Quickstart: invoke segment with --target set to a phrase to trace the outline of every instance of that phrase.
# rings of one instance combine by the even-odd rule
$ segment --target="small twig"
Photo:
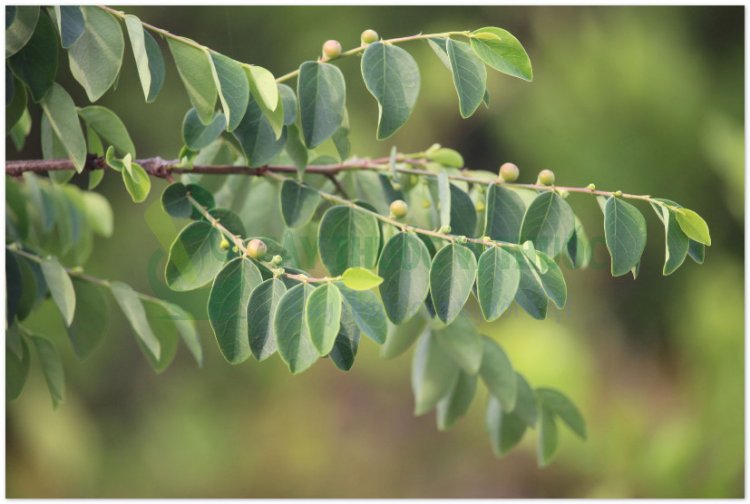
[[[337,178],[335,174],[330,173],[326,175],[329,180],[333,183],[336,189],[342,196],[348,200],[352,199],[348,195],[344,187]]]

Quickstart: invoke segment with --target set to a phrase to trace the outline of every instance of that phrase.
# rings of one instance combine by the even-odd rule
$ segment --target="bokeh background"
[[[12,497],[740,497],[744,495],[743,261],[744,223],[744,12],[742,7],[461,7],[129,7],[124,10],[241,60],[265,66],[279,75],[316,56],[324,39],[337,38],[346,48],[356,46],[361,30],[372,27],[385,37],[496,25],[511,30],[526,46],[534,67],[533,84],[490,72],[491,108],[461,121],[449,74],[424,42],[407,45],[421,66],[422,88],[416,111],[406,127],[386,142],[375,141],[377,106],[360,81],[357,57],[344,60],[354,153],[385,156],[394,144],[403,152],[418,151],[436,141],[461,151],[470,167],[494,170],[503,160],[517,162],[522,181],[532,182],[541,168],[554,168],[559,182],[667,196],[696,210],[709,221],[714,242],[702,267],[689,261],[671,277],[662,277],[663,228],[649,206],[641,207],[649,223],[649,239],[639,279],[610,277],[602,241],[601,214],[594,200],[584,195],[569,199],[598,244],[593,265],[584,272],[568,272],[569,306],[541,323],[517,311],[482,329],[505,345],[516,367],[536,386],[553,385],[579,403],[589,424],[590,439],[585,444],[563,430],[557,460],[546,470],[536,468],[534,434],[502,460],[493,457],[483,425],[485,391],[476,398],[468,416],[449,432],[437,432],[432,415],[411,417],[410,354],[388,361],[378,359],[376,344],[364,339],[354,369],[345,375],[323,360],[302,376],[291,377],[278,358],[231,367],[222,359],[206,321],[199,322],[207,361],[199,370],[183,347],[173,365],[159,377],[149,368],[120,312],[110,305],[111,325],[104,345],[86,362],[76,361],[51,301],[27,325],[57,339],[67,371],[68,402],[54,412],[37,365],[20,399],[7,405],[7,496]],[[145,204],[133,206],[118,179],[107,177],[99,189],[113,202],[117,235],[99,240],[87,269],[98,276],[128,281],[139,290],[170,296],[204,320],[207,290],[185,295],[170,294],[162,282],[165,249],[178,229],[158,208],[159,182]],[[166,84],[154,105],[144,104],[129,46],[118,88],[100,100],[125,120],[142,156],[175,157],[180,147],[180,123],[189,104],[169,56]],[[28,144],[21,154],[8,147],[10,158],[40,158],[37,121]],[[86,103],[84,92],[62,64],[59,79],[80,103]]]

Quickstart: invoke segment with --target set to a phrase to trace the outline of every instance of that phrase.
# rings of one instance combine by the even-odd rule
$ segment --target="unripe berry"
[[[614,196],[617,197],[621,197],[623,193],[621,192],[623,191],[618,190],[614,192]]]
[[[502,179],[507,182],[513,182],[517,180],[519,176],[519,168],[513,163],[507,162],[502,164],[500,168],[499,174]]]
[[[588,183],[587,189],[590,191],[595,191],[596,189],[596,188],[595,184],[591,183],[589,185]]]
[[[552,171],[548,169],[544,169],[539,173],[538,178],[538,183],[545,185],[553,185],[555,182],[555,176]]]
[[[322,51],[325,58],[332,59],[337,58],[341,55],[342,49],[341,43],[336,40],[327,40],[323,45]]]
[[[447,225],[439,228],[439,232],[445,234],[447,234],[451,232],[451,227]]]
[[[422,202],[422,207],[425,209],[427,209],[431,207],[431,201],[428,199],[424,199]]]
[[[283,258],[279,255],[274,255],[271,261],[272,264],[274,265],[278,265],[282,263],[283,262]]]
[[[366,29],[368,30],[363,31],[361,35],[361,41],[363,45],[367,45],[373,43],[377,41],[379,37],[377,32],[371,29]]]
[[[393,217],[398,218],[402,218],[406,216],[408,212],[408,207],[407,203],[402,200],[394,200],[390,205],[390,212]]]
[[[220,246],[219,244],[221,250],[227,250],[230,248],[230,244],[228,240],[224,237],[222,237],[220,244]]]
[[[247,256],[254,259],[261,259],[267,252],[267,247],[265,243],[261,240],[257,239],[253,239],[248,242],[246,249],[247,251]]]

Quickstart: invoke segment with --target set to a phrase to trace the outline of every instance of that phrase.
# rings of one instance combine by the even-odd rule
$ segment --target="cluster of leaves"
[[[126,284],[95,279],[78,270],[91,251],[92,233],[112,235],[111,208],[101,196],[65,184],[78,172],[93,190],[106,170],[83,170],[92,153],[120,175],[134,202],[144,201],[151,189],[150,175],[136,160],[135,148],[124,124],[111,110],[95,105],[77,108],[67,92],[55,82],[58,45],[67,49],[72,73],[93,103],[117,83],[125,47],[122,21],[129,38],[146,101],[154,101],[164,81],[164,58],[157,38],[165,38],[192,106],[184,117],[178,167],[225,165],[258,167],[270,164],[296,167],[296,177],[288,178],[267,169],[264,177],[189,173],[167,187],[161,199],[164,210],[176,219],[189,220],[170,246],[164,281],[174,291],[190,291],[211,284],[206,311],[222,355],[232,364],[279,355],[293,373],[301,373],[324,357],[344,371],[353,367],[362,333],[381,347],[382,357],[393,358],[415,345],[412,378],[416,415],[436,410],[439,429],[448,428],[468,410],[481,378],[490,393],[485,420],[494,451],[501,455],[521,440],[528,427],[539,431],[539,462],[546,465],[556,449],[558,419],[581,437],[586,437],[585,422],[575,406],[559,391],[533,387],[514,368],[499,343],[477,332],[465,306],[475,300],[485,321],[498,320],[514,301],[534,318],[545,319],[550,302],[562,310],[568,291],[559,262],[584,269],[592,254],[586,231],[566,200],[569,191],[550,186],[505,184],[497,175],[465,169],[460,153],[436,145],[423,152],[403,156],[393,149],[388,162],[326,175],[305,168],[346,162],[350,155],[345,76],[326,57],[301,64],[298,70],[277,79],[267,69],[233,60],[195,42],[142,23],[138,18],[105,7],[8,7],[6,32],[7,62],[6,131],[18,147],[30,132],[29,97],[42,108],[41,137],[45,159],[70,158],[76,170],[50,172],[50,182],[26,172],[22,183],[9,179],[7,253],[9,397],[18,397],[28,372],[30,346],[36,347],[55,405],[62,399],[62,369],[50,342],[20,324],[48,294],[57,304],[77,355],[86,356],[99,344],[106,325],[106,290],[110,291],[133,328],[139,346],[157,372],[169,365],[180,337],[201,363],[200,345],[190,315],[176,305],[132,291]],[[489,27],[473,31],[406,37],[397,41],[424,39],[449,70],[456,89],[461,117],[470,117],[488,99],[486,66],[529,81],[532,77],[530,61],[519,41],[504,29]],[[402,127],[412,113],[420,87],[419,68],[410,54],[392,41],[380,40],[344,53],[360,54],[363,83],[379,104],[377,138],[386,139]],[[645,219],[624,195],[592,190],[602,204],[605,237],[614,276],[637,273],[646,240]],[[706,224],[697,214],[668,200],[637,196],[651,204],[666,227],[665,275],[673,272],[689,255],[699,263],[710,240]],[[297,90],[281,82],[297,77]]]

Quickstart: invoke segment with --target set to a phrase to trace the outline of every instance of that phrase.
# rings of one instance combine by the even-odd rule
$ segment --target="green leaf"
[[[143,202],[148,196],[151,186],[151,181],[147,172],[138,164],[134,162],[125,162],[125,168],[122,172],[122,178],[128,192],[135,203]]]
[[[380,240],[380,228],[377,220],[373,215],[349,206],[339,205],[328,209],[321,220],[318,235],[318,247],[320,256],[323,263],[332,275],[342,275],[350,268],[359,267],[360,275],[369,275],[370,282],[377,281],[378,277],[366,270],[374,268],[377,262]],[[364,289],[371,288],[380,283],[373,285],[362,287]],[[282,185],[282,199],[284,196],[284,189]]]
[[[248,303],[252,290],[263,281],[260,272],[251,259],[239,257],[227,263],[215,278],[209,295],[208,306],[209,320],[223,355],[227,361],[233,364],[241,363],[251,355],[249,343],[248,331],[247,312]]]
[[[161,196],[161,205],[165,212],[173,217],[180,218],[187,218],[191,216],[193,209],[192,203],[187,198],[188,190],[184,184],[177,182],[167,186]]]
[[[59,140],[70,158],[73,162],[78,173],[82,172],[86,162],[87,153],[86,144],[75,106],[70,96],[62,87],[55,83],[41,101],[42,108],[52,130]]]
[[[689,242],[688,254],[695,262],[699,264],[703,264],[705,257],[705,246],[701,243],[699,243],[691,239]]]
[[[356,355],[360,338],[360,331],[353,318],[349,306],[344,305],[342,309],[341,323],[336,338],[334,346],[329,356],[336,367],[344,371],[348,371],[353,365]]]
[[[282,281],[274,278],[269,278],[256,287],[250,295],[247,307],[248,338],[252,355],[259,361],[264,360],[275,353],[277,349],[277,342],[273,322],[280,300],[287,289]]]
[[[278,84],[277,87],[284,113],[283,124],[288,126],[294,123],[296,119],[297,109],[297,99],[294,90],[286,84]]]
[[[249,166],[256,167],[265,165],[282,151],[286,142],[286,128],[278,138],[273,129],[272,125],[263,113],[256,100],[250,98],[246,112],[241,122],[232,133],[239,142]]]
[[[28,114],[27,109],[27,94],[25,88],[18,79],[12,76],[10,69],[6,67],[6,78],[11,78],[12,86],[14,88],[11,102],[6,105],[6,132],[10,132],[20,121],[24,114]]]
[[[136,149],[124,124],[118,116],[113,112],[105,107],[92,105],[78,110],[78,113],[88,127],[96,133],[98,137],[104,141],[105,145],[114,147],[118,155],[123,156],[130,154],[133,159],[136,157]]]
[[[37,298],[46,293],[46,286],[37,284],[42,281],[41,275],[36,272],[40,271],[38,264],[33,264],[19,256],[16,259],[20,276],[21,292],[15,314],[18,320],[23,320],[27,318],[37,303]],[[6,278],[6,282],[11,283],[10,278],[10,274]],[[6,290],[10,299],[11,290]],[[6,262],[8,258],[11,254],[6,254]],[[9,316],[12,312],[8,311]],[[44,294],[40,291],[45,291]]]
[[[493,453],[498,457],[502,456],[521,441],[525,433],[527,426],[519,416],[512,412],[505,411],[498,399],[491,395],[488,401],[485,419],[485,424],[489,435]]]
[[[184,144],[192,150],[199,151],[207,147],[218,138],[223,132],[227,125],[225,116],[220,112],[216,114],[211,122],[204,124],[199,117],[195,108],[191,108],[186,114],[183,120],[182,127],[182,136]]]
[[[22,281],[22,274],[16,257],[10,253],[6,253],[5,265],[6,277],[5,281],[6,285],[6,292],[7,326],[10,327],[15,319],[23,292]]]
[[[342,161],[348,158],[351,152],[351,143],[349,137],[350,132],[348,114],[347,110],[345,109],[342,125],[338,128],[332,137],[333,142],[340,159]]]
[[[478,379],[477,376],[460,371],[456,381],[450,392],[439,401],[437,405],[437,422],[439,430],[446,430],[452,426],[459,418],[466,414],[470,406],[475,393]]]
[[[146,102],[151,103],[155,100],[163,85],[165,76],[165,67],[163,55],[154,37],[144,29],[140,20],[135,15],[125,15],[125,22],[132,48],[141,84]]]
[[[451,224],[451,196],[450,183],[448,177],[447,172],[441,170],[436,177],[428,177],[427,182],[434,205],[438,212],[439,223],[441,227],[449,227]]]
[[[425,157],[430,160],[439,163],[444,166],[458,168],[462,168],[464,165],[464,160],[460,153],[450,148],[440,148],[433,151],[427,152]]]
[[[477,213],[474,204],[469,195],[454,184],[450,184],[450,197],[451,201],[450,210],[450,219],[451,233],[455,235],[462,236],[472,237],[476,235],[477,221]]]
[[[74,288],[71,279],[66,271],[56,258],[52,257],[41,262],[41,269],[46,283],[49,289],[50,293],[62,316],[66,326],[70,326],[74,317],[76,305],[76,298]]]
[[[274,319],[274,331],[276,335],[278,350],[282,360],[286,363],[293,374],[298,374],[308,369],[320,357],[312,342],[305,319],[305,310],[306,302],[313,289],[309,284],[303,283],[290,288],[281,298]]]
[[[582,223],[576,216],[573,234],[568,242],[564,251],[566,257],[573,268],[578,268],[583,269],[587,267],[590,262],[592,255],[592,248]]]
[[[193,316],[188,312],[177,305],[163,302],[162,304],[167,310],[184,343],[195,359],[199,367],[202,367],[203,361],[203,352],[199,336],[195,326]]]
[[[161,345],[159,340],[153,331],[149,323],[146,312],[140,297],[130,286],[121,282],[112,282],[110,286],[111,292],[144,348],[158,361],[161,355]]]
[[[459,373],[459,368],[448,354],[442,348],[436,340],[434,336],[427,332],[420,337],[413,357],[411,382],[415,401],[414,414],[418,416],[428,412],[437,405],[439,401],[449,393],[458,379]]]
[[[159,355],[152,354],[150,349],[139,339],[135,341],[141,349],[150,365],[156,373],[162,373],[169,365],[173,360],[176,354],[179,339],[176,326],[173,320],[173,316],[165,304],[152,300],[144,299],[142,303],[148,323],[153,333],[157,338],[159,342]]]
[[[353,290],[360,291],[366,291],[374,288],[381,284],[383,280],[381,277],[368,269],[361,267],[349,267],[342,273],[342,280],[345,286]]]
[[[28,345],[25,339],[19,338],[20,342],[21,354],[20,356],[15,352],[11,350],[10,346],[6,347],[5,359],[6,365],[6,399],[15,400],[20,396],[26,381],[30,367],[30,353]]]
[[[510,305],[514,299],[518,290],[521,276],[519,266],[513,255],[498,247],[490,247],[479,257],[477,275],[477,297],[484,319],[490,322],[500,317]]]
[[[564,308],[567,298],[567,287],[562,272],[556,263],[548,256],[540,252],[538,256],[545,267],[543,270],[537,270],[542,287],[547,297],[560,309]]]
[[[57,408],[65,400],[65,380],[62,362],[58,353],[54,345],[47,339],[41,336],[31,333],[30,338],[36,350],[53,404],[53,408]]]
[[[344,114],[345,106],[346,87],[343,75],[337,66],[326,63],[307,61],[300,66],[299,71],[297,92],[299,103],[300,122],[306,147],[312,150],[334,134],[342,123]]]
[[[6,58],[10,57],[22,49],[27,43],[32,36],[40,14],[40,8],[37,6],[15,6],[16,14],[10,26],[6,27],[5,37],[6,51]]]
[[[218,91],[218,95],[227,121],[227,130],[232,131],[239,125],[247,109],[250,95],[250,88],[245,71],[239,62],[215,52],[211,52],[211,57],[214,81]]]
[[[554,415],[548,408],[542,406],[540,409],[540,419],[537,456],[539,466],[543,467],[549,464],[557,449],[558,445],[558,438],[557,427]]]
[[[95,6],[81,7],[85,21],[85,32],[69,47],[68,52],[71,72],[76,80],[80,83],[85,90],[90,101],[95,102],[115,83],[121,67],[124,51],[124,37],[118,21],[110,14]]]
[[[508,31],[495,27],[484,27],[472,32],[471,45],[476,54],[488,65],[498,71],[528,81],[533,80],[533,75],[531,63],[525,50],[519,41]]]
[[[380,356],[385,359],[389,359],[397,357],[407,350],[427,328],[428,319],[420,314],[417,314],[410,319],[398,325],[388,323],[388,330],[385,342],[381,348],[380,352]]]
[[[56,76],[58,65],[58,40],[52,20],[47,15],[40,15],[38,22],[32,36],[24,47],[8,60],[10,67],[15,75],[26,84],[34,101],[39,102],[53,84]]]
[[[704,219],[698,214],[692,210],[685,208],[679,208],[673,211],[676,217],[678,223],[683,232],[691,239],[706,246],[711,246],[711,240],[708,226]]]
[[[31,117],[27,109],[23,109],[22,115],[8,133],[17,151],[21,151],[23,149],[26,140],[31,130],[32,124]]]
[[[519,242],[523,243],[528,240],[532,241],[537,249],[552,257],[556,257],[566,246],[575,229],[575,215],[566,201],[554,192],[550,191],[538,195],[530,205],[525,214],[521,225]]]
[[[519,235],[526,208],[520,196],[512,190],[497,184],[493,184],[488,187],[486,197],[486,218],[484,234],[494,240],[517,243],[519,239]]]
[[[652,202],[651,205],[657,215],[664,225],[665,229],[665,261],[663,269],[663,275],[669,275],[675,271],[682,265],[688,254],[690,240],[681,229],[677,221],[675,213],[670,211],[667,207]],[[670,204],[675,204],[666,200],[662,200]]]
[[[288,227],[297,228],[306,224],[311,220],[316,209],[321,200],[319,193],[311,187],[293,180],[287,179],[282,183],[280,197],[281,210],[284,221]]]
[[[108,307],[106,290],[97,284],[78,278],[72,278],[72,284],[75,292],[76,304],[75,315],[67,331],[76,355],[82,359],[88,357],[103,341],[107,328],[107,319]]]
[[[430,256],[426,246],[416,235],[402,232],[395,235],[385,245],[379,262],[378,273],[383,278],[383,282],[380,286],[380,291],[388,318],[395,324],[399,324],[413,317],[417,312],[427,296],[429,288],[429,278]]]
[[[515,250],[509,250],[516,260],[519,267],[520,275],[519,287],[516,293],[515,301],[528,313],[534,318],[540,320],[546,318],[548,303],[548,298],[538,272],[535,267],[522,252]]]
[[[279,106],[284,106],[279,99],[280,93],[279,88],[273,75],[270,71],[262,67],[255,65],[247,65],[243,65],[249,82],[250,90],[255,100],[261,103],[265,109],[271,112],[276,111]]]
[[[82,36],[85,29],[85,23],[81,9],[77,6],[54,6],[55,15],[56,17],[61,39],[62,47],[67,49]]]
[[[170,247],[165,273],[166,283],[172,290],[179,291],[193,290],[201,287],[213,279],[223,266],[227,254],[220,249],[221,233],[209,223],[204,221],[197,221],[183,228]]]
[[[613,276],[621,276],[627,274],[639,263],[646,244],[646,223],[644,217],[635,207],[619,198],[612,196],[606,200],[604,211],[604,220],[605,240],[612,259],[611,272]]]
[[[367,290],[353,290],[344,285],[338,286],[344,302],[344,303],[351,311],[350,315],[360,330],[378,344],[382,344],[385,342],[388,329],[386,315],[382,304],[374,292]]]
[[[208,50],[202,46],[198,46],[192,41],[185,39],[167,38],[168,43],[180,76],[191,103],[198,113],[200,120],[205,124],[210,123],[214,116],[214,108],[217,97],[217,90],[213,77],[213,65]]]
[[[436,314],[444,323],[449,324],[456,318],[463,308],[471,292],[477,272],[477,261],[472,251],[463,245],[455,244],[449,244],[438,251],[433,260],[430,270],[430,293]]]
[[[486,336],[482,336],[483,346],[481,365],[479,371],[479,375],[485,383],[491,394],[499,400],[503,408],[508,411],[512,411],[515,406],[517,394],[517,381],[516,374],[509,359],[506,354],[497,342]]]
[[[341,322],[342,297],[338,288],[333,283],[325,283],[315,288],[306,300],[305,312],[307,325],[312,342],[318,352],[322,356],[329,354],[332,350],[339,331],[339,326]]]
[[[389,137],[405,124],[411,114],[419,94],[420,82],[420,76],[419,69],[415,60],[408,52],[398,46],[376,42],[367,47],[361,60],[361,70],[366,87],[379,103],[379,113],[377,137],[380,141]]]
[[[516,372],[517,384],[517,397],[515,406],[512,413],[517,416],[531,428],[535,427],[537,419],[537,397],[534,391],[522,375]]]
[[[557,417],[561,419],[575,434],[583,440],[587,439],[587,434],[585,421],[582,415],[578,409],[569,398],[557,390],[546,388],[538,388],[536,392],[542,405],[542,409],[547,409]]]
[[[439,329],[433,329],[432,333],[444,350],[462,369],[465,372],[473,375],[478,373],[482,361],[483,343],[482,338],[477,332],[469,317],[464,314],[456,319],[453,323]]]
[[[463,118],[468,118],[474,113],[482,102],[486,89],[486,69],[484,63],[475,56],[469,44],[448,39],[446,45],[452,72],[454,85],[458,94],[460,113]]]

